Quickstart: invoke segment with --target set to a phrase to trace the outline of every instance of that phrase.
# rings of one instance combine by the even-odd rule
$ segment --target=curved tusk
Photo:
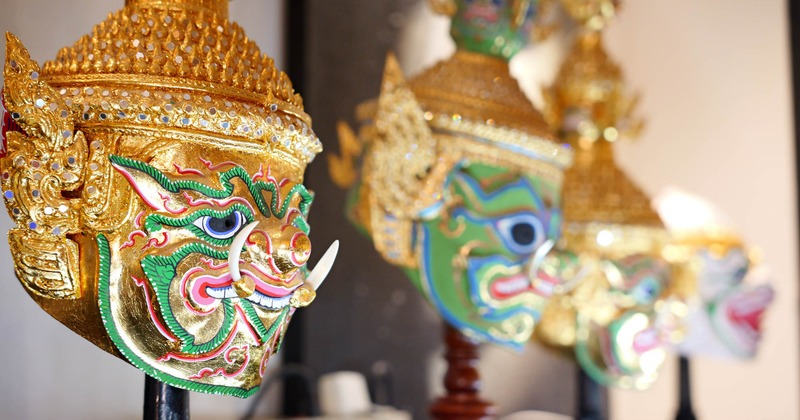
[[[311,272],[305,282],[315,291],[318,289],[329,273],[332,267],[338,252],[339,246],[339,241],[335,240],[328,249]]]
[[[528,270],[528,279],[536,279],[540,266],[547,255],[554,247],[556,242],[551,239],[548,239],[537,249],[531,259],[531,263]]]
[[[247,239],[259,222],[258,221],[254,221],[242,229],[235,237],[230,248],[228,260],[228,268],[233,282],[238,282],[241,278],[239,266],[241,251],[244,246]]]

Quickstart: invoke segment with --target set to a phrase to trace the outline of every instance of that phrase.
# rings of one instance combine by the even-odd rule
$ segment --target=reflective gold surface
[[[278,349],[292,312],[314,300],[316,287],[304,284],[311,247],[306,219],[313,195],[302,186],[304,169],[322,147],[288,78],[227,16],[227,0],[128,0],[124,7],[39,69],[17,37],[7,34],[4,104],[15,126],[7,132],[8,154],[0,159],[0,184],[6,206],[17,226],[8,234],[17,276],[34,300],[60,322],[106,351],[123,358],[155,378],[176,386],[196,391],[246,396],[258,390],[268,357]]]

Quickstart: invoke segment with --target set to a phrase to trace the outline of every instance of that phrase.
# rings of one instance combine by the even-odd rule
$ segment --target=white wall
[[[765,336],[758,358],[749,364],[699,359],[692,366],[694,397],[700,419],[800,419],[798,375],[800,371],[798,341],[797,216],[787,6],[783,0],[672,0],[627,0],[619,20],[609,29],[609,48],[625,69],[630,84],[642,91],[641,113],[648,123],[640,142],[620,144],[620,161],[651,194],[667,184],[674,184],[710,199],[729,215],[749,243],[763,249],[765,263],[773,270],[778,297],[765,320]],[[670,364],[656,387],[645,393],[612,392],[612,409],[615,419],[674,419],[676,379],[676,363]]]
[[[135,368],[99,350],[51,318],[32,301],[15,278],[5,235],[13,224],[4,209],[0,213],[0,290],[0,378],[0,419],[44,419],[55,418],[72,419],[141,418],[144,375]],[[112,12],[124,4],[124,0],[79,0],[63,1],[41,0],[3,0],[0,9],[0,30],[13,32],[23,41],[34,59],[41,63],[55,56],[58,49],[75,41]],[[231,18],[243,26],[249,37],[255,40],[263,51],[274,58],[279,67],[283,61],[282,19],[282,0],[235,0],[230,5]],[[211,396],[193,393],[191,397],[193,418],[235,418],[245,409],[247,401],[231,397]],[[4,63],[5,57],[3,45],[0,62]]]

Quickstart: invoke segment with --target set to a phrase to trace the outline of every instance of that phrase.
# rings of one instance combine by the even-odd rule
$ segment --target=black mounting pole
[[[305,83],[306,65],[307,0],[284,0],[285,26],[284,35],[284,43],[286,63],[286,72],[289,77],[296,92],[304,96],[308,94]],[[314,405],[312,388],[315,384],[309,382],[308,378],[292,375],[285,377],[283,385],[283,394],[282,415],[286,417],[304,417],[313,415]],[[293,313],[291,324],[284,335],[281,350],[283,359],[282,363],[286,365],[298,365],[302,366],[305,362],[305,327],[304,310]]]
[[[684,356],[679,356],[679,407],[676,416],[676,420],[697,420],[696,414],[694,414],[691,397],[691,388],[690,367],[688,358]]]
[[[578,390],[577,399],[578,403],[576,420],[602,420],[605,418],[604,405],[605,395],[603,387],[593,380],[579,367],[577,368],[578,376],[577,380]]]
[[[798,192],[800,192],[800,0],[789,0],[787,18],[790,32],[792,88],[793,96],[793,107],[795,142],[795,173],[797,181],[796,186]],[[797,296],[793,296],[793,300],[797,301]],[[796,197],[800,198],[800,194]]]
[[[189,413],[189,392],[185,390],[176,388],[159,381],[149,376],[145,376],[144,410],[143,415],[143,420],[187,420],[190,418]]]

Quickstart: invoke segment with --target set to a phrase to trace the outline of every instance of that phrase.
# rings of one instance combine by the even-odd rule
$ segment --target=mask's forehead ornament
[[[14,34],[7,34],[0,162],[0,191],[16,226],[8,233],[17,277],[40,306],[64,324],[108,352],[124,358],[157,379],[190,390],[247,397],[259,387],[267,359],[279,348],[285,327],[296,308],[309,305],[332,262],[336,246],[312,274],[305,267],[311,251],[307,218],[313,196],[302,184],[305,167],[323,147],[310,128],[311,121],[290,82],[227,15],[228,0],[126,0],[126,6],[40,68]]]

